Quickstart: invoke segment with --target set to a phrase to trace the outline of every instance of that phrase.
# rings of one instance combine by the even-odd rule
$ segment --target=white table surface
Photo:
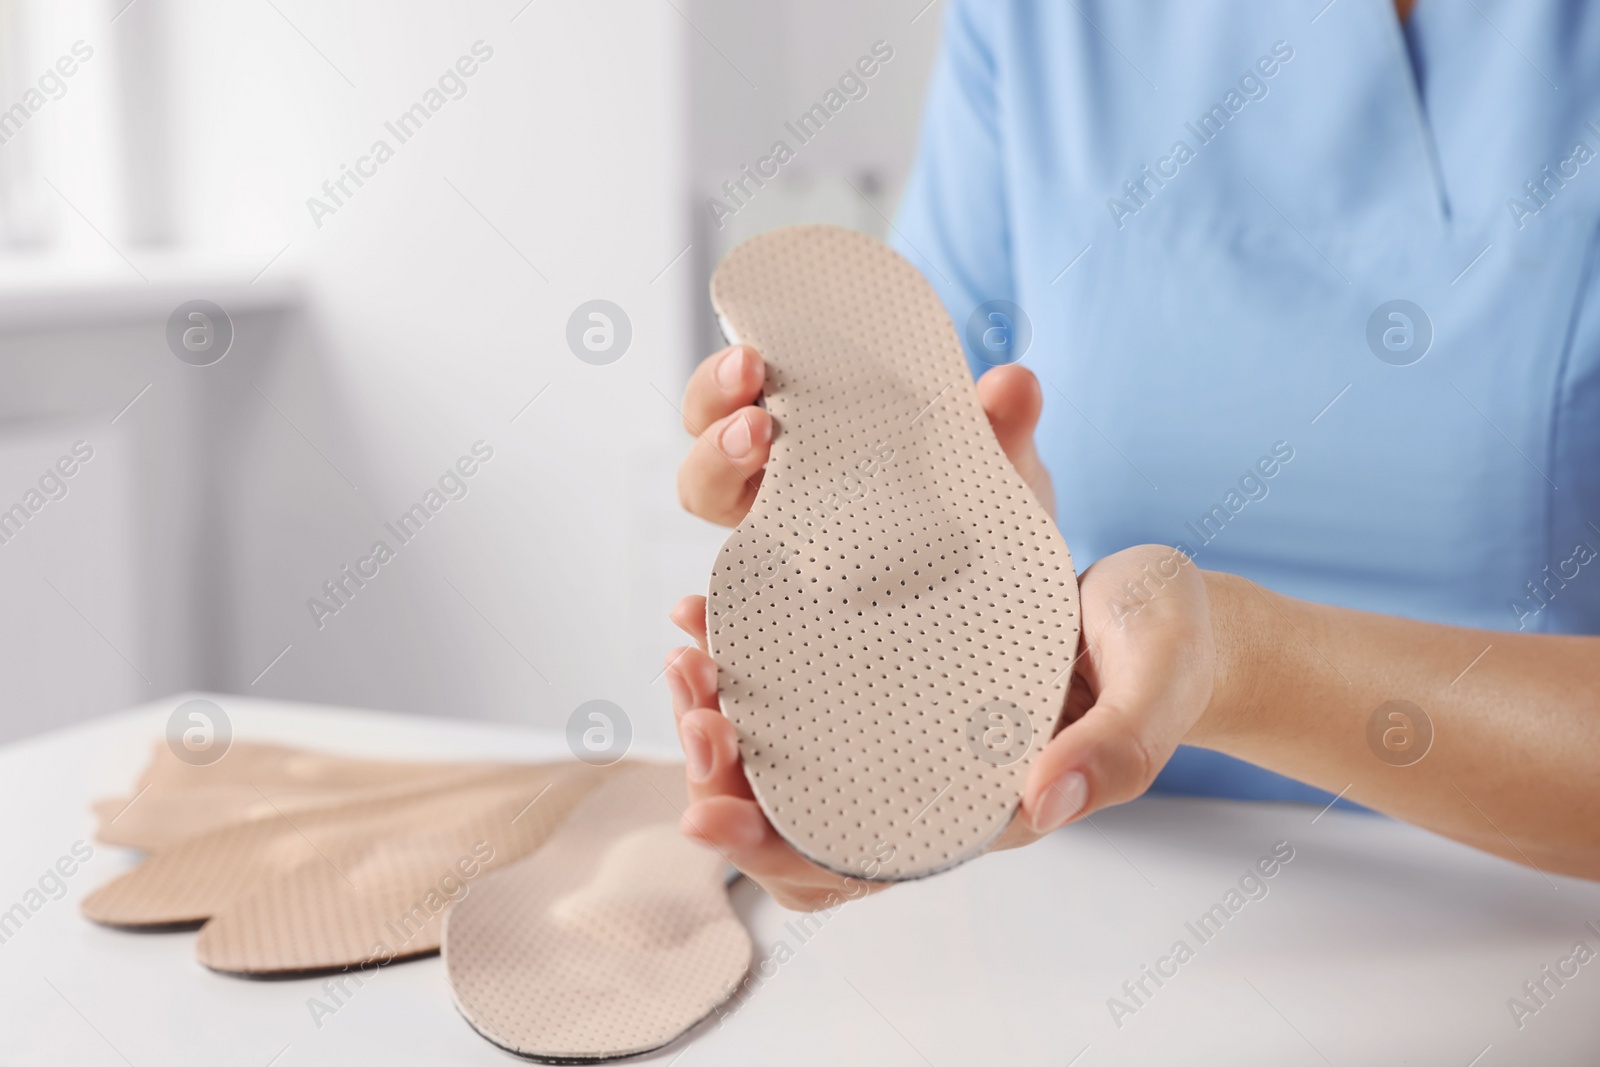
[[[989,856],[944,875],[844,906],[803,941],[788,914],[743,881],[732,892],[764,959],[780,956],[722,1021],[641,1062],[687,1066],[825,1064],[923,1065],[1302,1064],[1556,1065],[1600,1063],[1600,958],[1588,964],[1518,1029],[1506,1002],[1582,940],[1600,951],[1600,885],[1539,874],[1382,818],[1298,806],[1145,798],[1020,851]],[[479,1038],[454,1012],[438,958],[391,965],[318,1027],[307,1006],[322,980],[254,981],[215,975],[192,958],[193,933],[134,934],[96,927],[76,912],[81,895],[136,861],[121,849],[97,846],[92,860],[0,950],[0,1064],[293,1067],[311,1064],[506,1064],[518,1061]],[[90,799],[127,790],[177,697],[0,749],[0,911],[15,903],[75,841],[91,839]],[[217,696],[240,739],[269,740],[370,756],[542,758],[567,755],[560,735],[500,726]],[[1296,855],[1209,943],[1201,945],[1186,928],[1280,840]],[[1195,954],[1118,1027],[1106,1002],[1181,937]]]

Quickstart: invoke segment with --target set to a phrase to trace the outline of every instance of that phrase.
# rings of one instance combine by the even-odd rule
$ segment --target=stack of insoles
[[[716,854],[683,840],[676,827],[686,800],[681,766],[630,761],[599,769],[576,761],[538,765],[379,763],[239,742],[216,764],[190,767],[161,747],[131,796],[96,804],[101,841],[142,849],[145,861],[91,894],[82,905],[87,917],[107,925],[154,930],[200,928],[196,956],[214,970],[263,978],[370,969],[445,949],[447,972],[458,1009],[483,1036],[515,1053],[545,1060],[606,1059],[646,1052],[681,1036],[733,993],[749,964],[752,944],[726,898],[727,867]]]

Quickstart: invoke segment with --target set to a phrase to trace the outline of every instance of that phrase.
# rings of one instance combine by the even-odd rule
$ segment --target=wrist
[[[1270,609],[1258,587],[1246,579],[1222,572],[1201,571],[1208,599],[1214,649],[1212,693],[1207,705],[1186,739],[1186,743],[1226,750],[1229,740],[1247,733],[1259,716],[1263,686],[1265,650],[1262,635],[1271,631],[1259,624],[1261,614]]]

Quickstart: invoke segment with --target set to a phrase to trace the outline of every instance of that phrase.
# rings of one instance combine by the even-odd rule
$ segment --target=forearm
[[[1310,783],[1406,821],[1544,871],[1600,879],[1600,638],[1513,634],[1467,629],[1323,606],[1276,594],[1235,576],[1204,573],[1218,645],[1218,672],[1212,702],[1187,739]],[[1369,742],[1369,721],[1379,707],[1399,699],[1421,707],[1432,727],[1433,739],[1422,759]],[[1394,729],[1393,740],[1404,740],[1401,719],[1379,727]]]

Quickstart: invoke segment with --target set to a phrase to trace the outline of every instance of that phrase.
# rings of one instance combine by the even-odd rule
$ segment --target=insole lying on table
[[[164,741],[154,744],[150,761],[129,795],[96,801],[92,807],[99,821],[95,838],[105,844],[156,852],[187,837],[234,822],[256,819],[277,819],[284,814],[409,791],[427,783],[483,773],[488,763],[381,761],[326,754],[259,742],[235,741],[220,761],[195,766],[176,757]]]
[[[159,852],[85,898],[81,908],[88,918],[106,925],[157,928],[206,923],[195,947],[201,962],[216,969],[247,974],[283,974],[342,968],[436,951],[445,907],[469,893],[478,876],[523,857],[541,845],[571,809],[612,771],[570,763],[522,766],[484,765],[473,774],[466,768],[447,781],[429,780],[408,792],[393,784],[384,797],[275,817],[238,822],[187,838]]]
[[[157,931],[203,923],[195,947],[200,962],[216,970],[245,976],[289,978],[332,971],[361,972],[438,949],[447,915],[466,913],[453,926],[450,974],[462,1012],[484,1037],[524,1055],[588,1061],[631,1055],[669,1043],[734,994],[750,963],[752,943],[725,896],[729,869],[716,854],[683,839],[676,827],[686,800],[682,766],[625,762],[603,769],[573,761],[541,765],[493,764],[382,765],[248,744],[229,773],[174,765],[159,752],[133,796],[157,796],[186,832],[150,818],[133,836],[144,842],[178,838],[85,899],[82,911],[96,922]],[[229,804],[233,822],[203,829],[187,805],[218,800]],[[324,800],[290,814],[262,781],[304,799],[309,776]],[[228,790],[243,779],[272,814],[266,816]]]
[[[267,879],[217,913],[201,930],[196,945],[196,957],[209,968],[236,973],[287,974],[381,964],[438,951],[446,911],[474,893],[483,878],[532,853],[546,841],[579,802],[607,776],[607,772],[581,765],[561,767],[555,774],[511,775],[493,787],[443,796],[424,824],[379,837],[359,828],[321,858]]]
[[[738,730],[744,768],[756,798],[778,832],[804,856],[836,872],[878,881],[923,877],[972,858],[990,845],[1012,819],[1031,760],[1054,733],[1063,712],[1079,635],[1078,589],[1070,554],[1055,525],[1002,451],[978,402],[957,335],[937,295],[916,269],[888,247],[862,233],[810,224],[771,231],[746,241],[727,255],[711,279],[712,301],[729,340],[755,347],[766,361],[765,403],[776,424],[770,459],[751,510],[718,553],[707,596],[708,647],[718,665],[721,708]]]
[[[588,1062],[636,1055],[666,1045],[692,1028],[735,992],[750,963],[753,944],[726,897],[727,865],[715,852],[684,840],[676,827],[687,801],[681,765],[632,764],[587,796],[562,826],[536,853],[487,877],[449,912],[444,931],[444,958],[458,1010],[483,1037],[509,1051],[544,1062]]]

